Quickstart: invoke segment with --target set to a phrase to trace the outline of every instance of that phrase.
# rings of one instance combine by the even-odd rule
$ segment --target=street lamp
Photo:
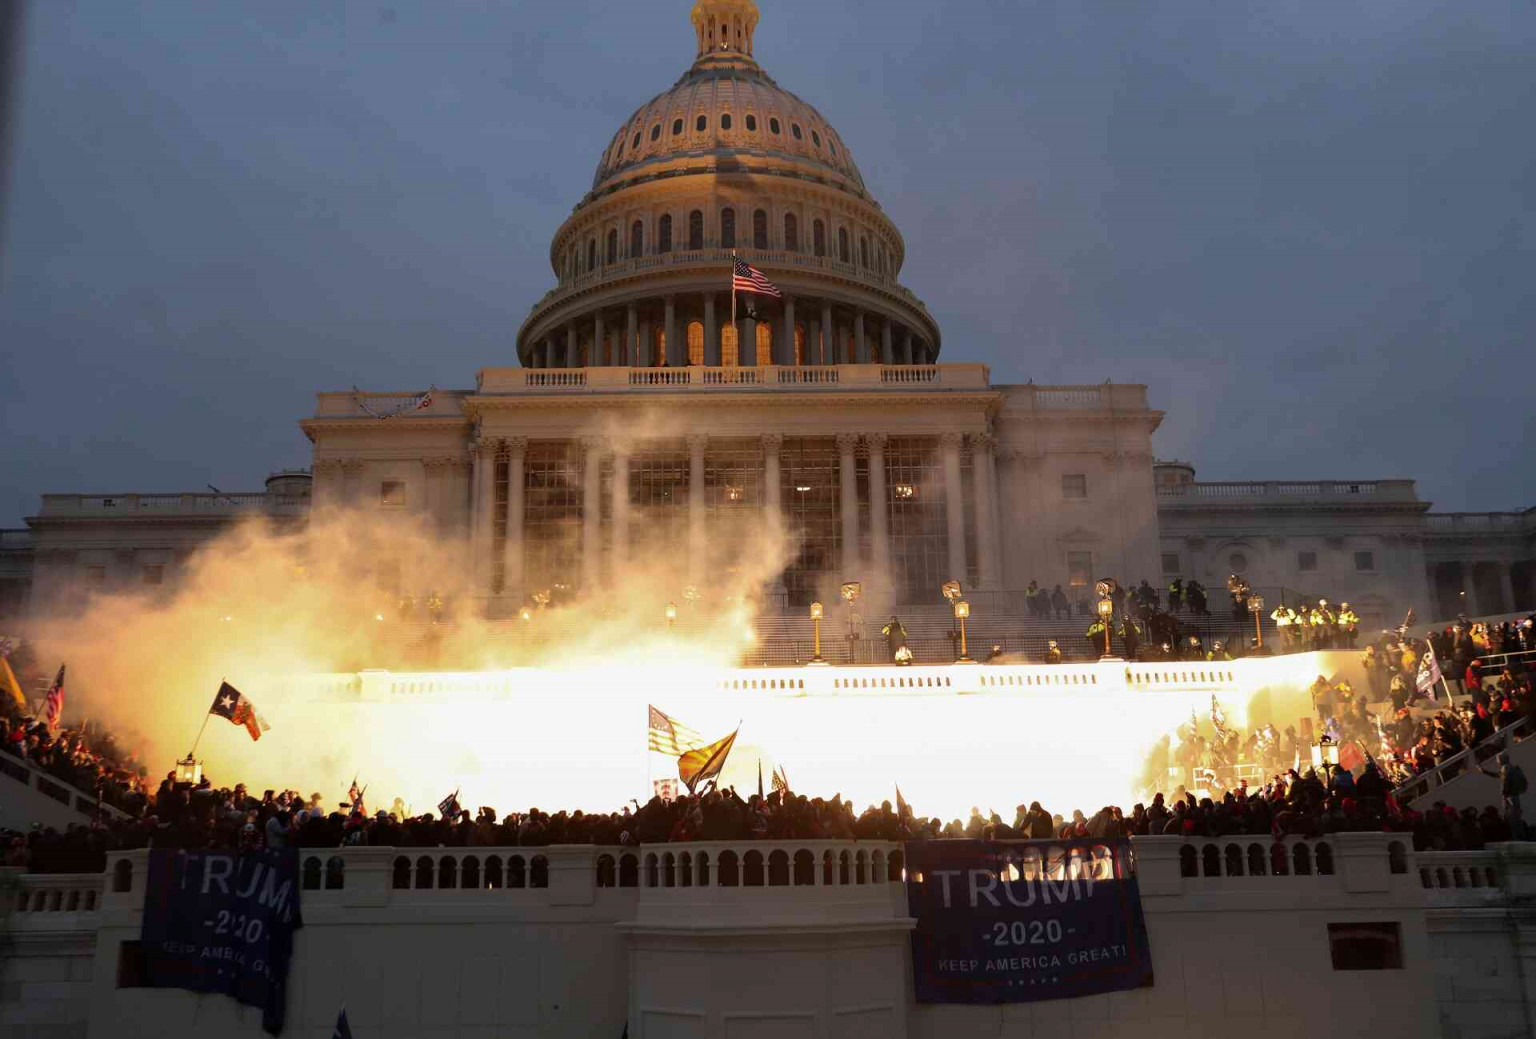
[[[1265,604],[1262,595],[1256,594],[1251,594],[1248,599],[1248,607],[1254,618],[1256,634],[1256,645],[1258,649],[1263,649],[1262,635],[1261,612]]]
[[[820,630],[820,625],[824,615],[824,605],[818,600],[812,602],[810,606],[810,616],[813,621],[814,641],[814,651],[810,663],[815,664],[821,664],[825,663],[821,653]]]
[[[970,607],[968,602],[962,599],[957,599],[954,603],[954,615],[959,622],[960,638],[960,655],[957,662],[964,663],[972,662],[968,656],[966,630],[965,622],[970,615]]]
[[[1103,657],[1107,659],[1112,657],[1111,636],[1111,621],[1114,608],[1113,600],[1109,596],[1104,596],[1097,601],[1097,612],[1104,630],[1105,647]]]
[[[665,609],[665,614],[668,626],[670,628],[674,627],[677,616],[677,608],[676,604],[672,602],[667,602]]]
[[[201,780],[201,763],[190,754],[186,757],[176,761],[176,783],[191,786],[196,786]]]
[[[847,605],[847,621],[848,627],[847,638],[850,645],[850,653],[853,653],[853,643],[857,641],[856,620],[853,610],[854,604],[860,597],[862,592],[862,586],[860,582],[844,582],[840,588],[840,595]]]

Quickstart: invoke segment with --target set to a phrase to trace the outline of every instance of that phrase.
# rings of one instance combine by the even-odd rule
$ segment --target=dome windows
[[[659,123],[654,125],[650,134],[650,141],[655,142],[658,140],[661,132],[661,127]]]
[[[798,234],[798,224],[796,216],[792,213],[786,213],[784,217],[784,246],[786,250],[796,252],[800,250]]]
[[[631,150],[632,152],[640,148],[642,134],[638,130],[635,134],[631,143]]]
[[[823,258],[826,254],[826,238],[824,222],[820,218],[813,220],[813,251],[815,256]]]
[[[828,146],[830,150],[830,154],[835,158],[837,155],[837,149],[834,141],[833,141],[829,135],[828,142]]]
[[[792,135],[797,140],[803,140],[802,129],[798,123],[792,123],[791,126]]]
[[[745,118],[745,126],[747,131],[752,132],[756,132],[757,128],[757,120],[755,115],[748,113]]]
[[[693,210],[689,216],[689,242],[688,249],[693,250],[699,250],[703,249],[704,226],[702,210]]]
[[[591,271],[597,267],[598,252],[597,251],[597,239],[594,237],[589,239],[587,253],[586,270]]]
[[[630,234],[630,257],[640,257],[643,253],[643,239],[644,233],[642,221],[637,220],[632,223]]]
[[[769,249],[767,214],[764,209],[756,209],[753,215],[753,249],[764,250]]]
[[[679,118],[674,120],[672,127],[672,135],[675,136],[682,135],[684,122]]]
[[[728,131],[732,129],[732,116],[728,113],[722,113],[720,117],[720,129],[723,131]]]
[[[706,132],[708,120],[706,115],[701,114],[697,116],[696,123],[696,132]]]
[[[656,252],[661,253],[670,253],[672,249],[672,218],[670,214],[661,216],[658,226]]]
[[[838,257],[841,262],[846,263],[850,262],[850,252],[849,237],[846,228],[838,228]]]
[[[817,148],[821,148],[821,140],[818,132],[813,129],[811,135],[813,143]]]
[[[770,134],[778,135],[782,132],[778,118],[770,117],[769,124]]]
[[[721,210],[720,217],[720,248],[734,248],[736,244],[736,225],[734,209],[726,208]]]
[[[618,262],[618,233],[617,229],[610,229],[607,235],[606,242],[606,262],[609,266]]]

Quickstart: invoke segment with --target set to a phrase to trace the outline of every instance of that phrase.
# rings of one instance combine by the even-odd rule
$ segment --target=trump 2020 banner
[[[141,937],[145,985],[231,994],[240,1003],[263,1007],[263,1030],[276,1036],[283,1028],[287,972],[293,946],[293,931],[302,926],[297,849],[289,848],[231,854],[154,848],[150,853]]]
[[[917,923],[911,937],[915,996],[919,1003],[1008,1003],[1083,996],[1152,985],[1150,948],[1128,839],[1090,838],[1081,840],[1027,841],[934,840],[906,844],[908,906]]]

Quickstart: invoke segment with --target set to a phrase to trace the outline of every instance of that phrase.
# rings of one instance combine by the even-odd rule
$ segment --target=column
[[[612,543],[611,560],[612,583],[617,584],[627,565],[629,557],[628,547],[630,496],[629,489],[630,467],[630,445],[628,441],[620,440],[614,443],[611,514]]]
[[[808,321],[805,348],[805,364],[814,366],[824,364],[821,341],[821,325],[819,319],[813,318]]]
[[[600,582],[601,548],[601,512],[600,487],[603,440],[599,437],[584,437],[581,442],[584,449],[582,527],[582,595],[592,595],[598,590]]]
[[[524,565],[523,538],[525,490],[524,479],[524,466],[527,443],[526,437],[508,438],[508,493],[504,558],[503,594],[518,604],[524,599]]]
[[[823,336],[823,352],[821,364],[834,365],[840,363],[835,342],[835,328],[832,318],[832,309],[829,301],[824,301],[822,306],[821,329]]]
[[[1499,569],[1504,608],[1502,612],[1515,612],[1517,602],[1512,574],[1512,564],[1505,562],[1495,564]]]
[[[782,299],[783,313],[783,335],[776,351],[775,364],[790,366],[795,364],[795,302],[792,296],[785,294]]]
[[[984,589],[998,586],[999,571],[996,547],[994,469],[992,464],[994,441],[990,433],[971,436],[978,559],[978,585]]]
[[[939,437],[944,483],[948,545],[949,578],[964,582],[967,576],[966,563],[966,539],[964,521],[960,450],[963,437],[961,433],[944,433]]]
[[[895,359],[893,353],[893,336],[890,318],[883,318],[881,324],[881,358],[883,364],[895,364]]]
[[[490,577],[490,552],[494,530],[493,520],[495,489],[495,467],[498,442],[483,437],[477,444],[475,455],[475,513],[474,528],[475,534],[473,558],[474,562],[474,574],[472,586],[484,594],[488,592]]]
[[[872,565],[878,581],[889,582],[891,571],[888,525],[888,510],[884,453],[887,437],[883,432],[865,435],[869,466],[869,484],[871,548]]]
[[[565,367],[573,369],[579,367],[579,358],[576,323],[573,318],[566,325]]]
[[[755,367],[757,363],[756,342],[756,333],[757,323],[754,318],[744,315],[741,320],[741,328],[738,341],[738,365],[742,367]]]
[[[605,330],[602,312],[599,310],[594,313],[594,333],[592,355],[589,359],[589,363],[593,368],[607,364],[606,354]]]
[[[636,305],[632,303],[627,308],[627,320],[624,344],[619,363],[623,366],[634,366],[638,355],[636,343],[638,334],[638,317]]]
[[[704,362],[706,366],[717,367],[721,366],[721,343],[715,310],[715,293],[709,292],[703,296],[705,358]]]
[[[686,437],[690,455],[688,572],[690,584],[697,586],[704,572],[705,536],[705,450],[708,438],[700,433]]]
[[[913,349],[913,335],[910,329],[905,329],[903,337],[902,354],[900,362],[905,365],[910,365],[914,364]]]
[[[782,523],[781,480],[781,466],[780,455],[783,438],[782,433],[763,434],[760,440],[764,455],[764,502],[766,515],[770,523],[777,524]]]
[[[678,349],[678,339],[676,323],[675,297],[668,295],[664,301],[664,326],[665,352],[664,361],[667,366],[677,367],[686,364],[686,354],[679,358]]]
[[[865,332],[864,314],[862,310],[856,310],[854,316],[855,355],[857,363],[864,364],[871,362]]]
[[[839,452],[839,482],[841,513],[842,541],[841,569],[843,581],[863,579],[858,572],[862,563],[859,545],[858,502],[855,452],[859,438],[857,434],[838,434],[836,440]]]
[[[652,355],[654,345],[652,339],[650,322],[648,317],[642,317],[639,326],[639,333],[635,356],[633,363],[635,367],[650,367],[654,365],[654,359]]]

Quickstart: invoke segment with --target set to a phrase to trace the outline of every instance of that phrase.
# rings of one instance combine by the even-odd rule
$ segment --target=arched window
[[[637,131],[635,134],[631,143],[631,151],[633,152],[639,148],[641,141],[641,132]]]
[[[757,129],[757,121],[755,115],[748,113],[745,118],[745,126],[748,132],[755,132]]]
[[[867,236],[861,236],[860,241],[860,246],[861,266],[866,269],[870,267],[870,263],[869,248]]]
[[[732,129],[732,116],[728,113],[722,113],[720,117],[720,127],[722,131],[728,131]]]
[[[818,132],[813,129],[811,135],[813,143],[817,148],[821,148],[821,140]]]
[[[768,249],[768,227],[766,210],[756,209],[753,216],[753,248],[758,249]]]
[[[587,254],[586,270],[590,271],[596,268],[597,264],[597,241],[595,237],[589,239]]]
[[[796,216],[792,213],[786,213],[784,219],[784,246],[786,250],[799,252],[798,225]]]
[[[735,326],[727,324],[721,331],[721,340],[722,366],[728,368],[737,368],[739,363],[738,354],[738,332]]]
[[[756,326],[756,364],[761,367],[773,364],[773,324],[768,321],[759,321]]]
[[[826,239],[824,222],[820,219],[814,219],[813,224],[813,251],[815,256],[823,258],[826,254]]]
[[[686,330],[686,338],[688,354],[688,365],[693,366],[702,366],[704,362],[704,329],[702,323],[695,321],[688,323]]]
[[[666,350],[665,327],[659,324],[653,329],[652,336],[654,346],[653,365],[657,367],[662,367],[666,365]]]
[[[630,257],[640,257],[643,253],[643,222],[637,219],[631,226],[629,253]]]
[[[702,210],[694,210],[689,213],[689,240],[688,249],[693,250],[698,250],[703,248],[704,227]]]
[[[616,263],[618,259],[618,234],[616,229],[611,229],[608,233],[606,247],[606,263],[612,265]]]
[[[878,268],[879,272],[883,277],[886,273],[887,267],[886,251],[883,244],[878,248]]]
[[[672,135],[675,136],[682,135],[684,122],[680,117],[674,120],[672,128]]]
[[[720,211],[720,248],[733,248],[736,244],[735,209],[725,208]]]
[[[797,140],[803,140],[803,136],[801,128],[798,123],[792,123],[791,129],[793,137]]]
[[[849,237],[846,228],[838,228],[838,252],[839,260],[845,263],[850,262],[850,254]]]
[[[696,132],[704,132],[707,128],[707,116],[703,114],[697,115],[696,124]]]
[[[653,142],[658,141],[661,129],[660,123],[654,125],[650,134],[650,140]]]
[[[775,135],[780,134],[781,130],[779,119],[771,117],[769,121],[769,128],[771,133]]]
[[[659,253],[669,253],[672,249],[672,217],[664,214],[659,221],[657,251]]]
[[[835,142],[829,135],[828,142],[830,153],[833,157],[837,157],[837,151]]]
[[[800,366],[805,364],[805,350],[806,336],[805,325],[797,323],[794,328],[794,365]]]

